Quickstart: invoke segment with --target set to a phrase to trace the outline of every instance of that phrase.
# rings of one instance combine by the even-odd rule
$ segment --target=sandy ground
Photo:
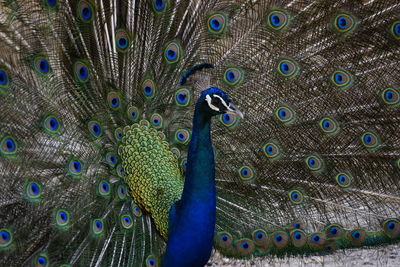
[[[395,267],[400,266],[400,244],[391,244],[391,245],[369,248],[342,250],[340,250],[332,254],[322,256],[318,255],[280,258],[272,256],[263,258],[252,258],[245,260],[228,259],[215,252],[207,266],[222,266],[226,267],[241,266],[241,267],[248,266],[256,267],[267,266],[346,266],[391,266]]]

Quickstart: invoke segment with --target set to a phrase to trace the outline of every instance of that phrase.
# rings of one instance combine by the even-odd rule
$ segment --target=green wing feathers
[[[72,266],[155,266],[160,264],[167,236],[169,207],[179,199],[182,191],[194,104],[200,92],[212,86],[223,89],[234,99],[244,114],[244,119],[226,113],[213,121],[213,142],[216,162],[217,216],[215,248],[228,257],[242,257],[330,252],[337,249],[381,244],[398,240],[400,236],[399,208],[400,204],[400,90],[400,4],[396,1],[263,1],[133,1],[79,0],[69,1],[43,0],[37,1],[0,1],[0,262],[5,266],[35,265],[43,266],[68,264]],[[203,63],[214,65],[186,77],[187,71]],[[187,83],[179,85],[184,75]]]

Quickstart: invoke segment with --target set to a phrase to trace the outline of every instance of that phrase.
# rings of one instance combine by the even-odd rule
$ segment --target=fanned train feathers
[[[191,1],[57,0],[15,1],[2,0],[0,4],[0,183],[0,263],[5,266],[43,266],[69,264],[73,266],[160,266],[166,242],[157,228],[149,211],[141,201],[132,197],[124,167],[133,160],[120,151],[130,127],[144,129],[166,150],[180,176],[184,177],[194,104],[201,91],[212,86],[220,88],[227,92],[244,113],[244,119],[226,113],[213,120],[213,143],[215,155],[217,196],[217,216],[215,246],[224,256],[239,257],[323,253],[353,247],[378,245],[395,241],[400,237],[400,132],[399,98],[400,92],[400,4],[396,0],[384,1],[295,1]],[[143,200],[154,187],[160,195],[164,189],[156,186],[162,174],[157,174],[151,187],[143,184]],[[139,151],[156,147],[145,135],[136,139]],[[162,173],[161,167],[141,157],[137,161],[158,173]]]

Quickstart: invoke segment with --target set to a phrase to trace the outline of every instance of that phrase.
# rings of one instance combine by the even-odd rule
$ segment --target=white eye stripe
[[[211,109],[219,112],[220,111],[217,107],[212,104],[211,105],[212,100],[210,96],[208,95],[206,95],[206,100],[208,104]]]
[[[215,94],[212,96],[217,97],[221,100],[221,101],[224,106],[228,109],[229,108],[227,104],[226,103],[223,98],[218,95]]]

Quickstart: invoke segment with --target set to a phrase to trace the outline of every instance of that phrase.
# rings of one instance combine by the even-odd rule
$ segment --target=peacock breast
[[[129,188],[130,194],[138,205],[149,213],[154,221],[157,229],[164,238],[167,239],[168,227],[168,213],[171,207],[176,201],[180,199],[183,189],[183,178],[177,160],[171,151],[169,144],[163,140],[164,133],[150,127],[148,121],[141,121],[140,124],[135,124],[125,127],[123,131],[124,134],[118,149],[118,153],[122,161],[122,166],[124,169],[124,179]]]

